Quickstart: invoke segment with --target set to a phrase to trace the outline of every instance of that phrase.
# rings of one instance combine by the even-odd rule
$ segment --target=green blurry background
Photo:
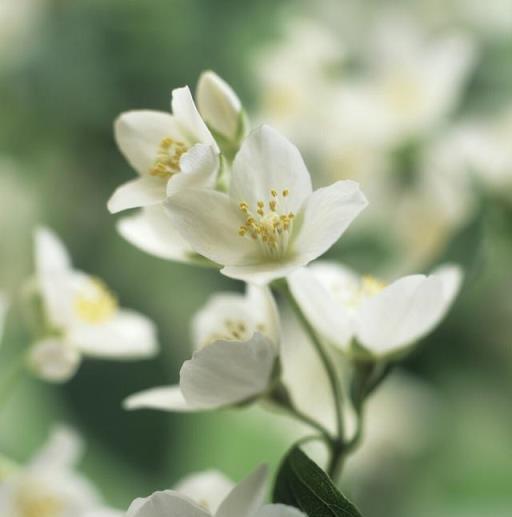
[[[0,450],[22,461],[44,442],[49,429],[57,422],[68,422],[83,433],[88,451],[83,467],[111,504],[124,509],[133,498],[170,485],[184,475],[198,469],[217,467],[236,479],[264,460],[275,466],[291,441],[285,433],[270,431],[260,410],[185,416],[146,412],[124,413],[119,404],[124,397],[143,388],[177,381],[180,363],[190,355],[189,319],[212,292],[243,287],[215,272],[167,262],[146,255],[122,240],[114,230],[115,218],[106,212],[106,200],[117,185],[131,178],[132,171],[117,150],[112,135],[112,120],[122,111],[141,108],[168,110],[170,89],[195,82],[202,69],[213,69],[232,84],[251,113],[258,111],[259,96],[253,65],[261,48],[280,39],[287,19],[300,14],[311,15],[308,4],[290,1],[184,0],[0,0],[5,4],[17,4],[19,11],[0,29],[0,286],[13,292],[32,272],[32,230],[41,222],[55,229],[67,244],[78,267],[106,279],[124,305],[148,314],[158,323],[162,354],[156,359],[132,364],[86,360],[76,377],[65,386],[52,386],[25,376],[0,411]],[[369,516],[506,516],[512,512],[512,455],[511,366],[512,276],[511,205],[505,198],[486,195],[479,198],[479,209],[437,255],[464,263],[469,276],[460,299],[445,322],[404,365],[404,369],[426,381],[443,410],[425,424],[435,430],[435,440],[421,453],[379,465],[357,485],[347,480],[345,487]],[[466,103],[474,107],[492,104],[512,90],[512,35],[506,34],[497,39],[483,37],[480,65],[472,78]],[[357,224],[344,246],[337,246],[330,256],[373,267],[385,259],[377,245],[357,240]],[[11,312],[0,360],[0,376],[12,357],[30,340],[16,304]],[[411,416],[399,413],[400,425],[411,426]]]

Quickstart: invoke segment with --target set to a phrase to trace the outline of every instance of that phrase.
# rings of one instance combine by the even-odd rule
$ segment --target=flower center
[[[180,171],[180,160],[183,154],[188,151],[188,147],[184,142],[173,139],[169,137],[165,137],[160,143],[155,161],[149,172],[150,175],[167,180]]]
[[[110,319],[117,310],[118,306],[117,300],[101,280],[92,278],[84,289],[76,295],[74,302],[74,307],[76,312],[80,319],[90,324],[100,324]]]
[[[258,241],[264,253],[269,256],[275,258],[282,257],[286,251],[293,224],[294,213],[286,210],[286,199],[290,193],[287,188],[280,193],[272,188],[267,206],[263,200],[257,202],[255,212],[251,211],[249,204],[245,202],[241,202],[239,206],[240,210],[245,218],[245,222],[239,227],[239,235],[242,237],[248,237]]]
[[[203,347],[216,341],[222,340],[233,341],[248,341],[256,331],[264,334],[266,329],[265,325],[261,323],[255,324],[251,322],[247,322],[243,320],[225,319],[219,326],[205,341],[202,346]]]
[[[18,496],[16,502],[20,517],[58,517],[62,511],[62,502],[53,494],[43,492],[39,489],[35,489],[35,491],[29,489],[27,490],[23,490]]]

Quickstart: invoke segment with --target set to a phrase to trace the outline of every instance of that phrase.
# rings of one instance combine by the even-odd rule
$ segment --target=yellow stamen
[[[153,165],[150,169],[149,174],[153,176],[168,180],[173,175],[180,172],[180,161],[183,154],[188,151],[188,147],[184,142],[173,139],[169,137],[166,137],[160,142],[155,161]]]
[[[117,300],[102,281],[98,279],[91,279],[90,284],[81,292],[75,297],[74,306],[76,312],[80,319],[89,324],[99,324],[108,320],[114,315],[118,308]]]

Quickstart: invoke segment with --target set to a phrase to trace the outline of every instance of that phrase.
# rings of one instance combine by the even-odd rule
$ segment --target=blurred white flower
[[[47,444],[31,460],[27,465],[15,469],[0,482],[0,514],[4,517],[87,517],[97,514],[89,511],[108,511],[101,508],[99,495],[91,483],[75,470],[76,465],[82,454],[82,445],[78,437],[67,428],[58,428],[52,434]]]
[[[412,275],[401,278],[387,286],[372,277],[362,277],[342,265],[325,262],[320,262],[291,274],[288,280],[293,295],[305,314],[320,335],[332,344],[349,354],[365,353],[377,358],[381,358],[400,353],[430,332],[446,314],[459,290],[462,279],[462,272],[457,266],[443,266],[430,275]]]
[[[53,232],[46,228],[39,228],[35,235],[35,254],[37,287],[41,296],[45,321],[45,332],[40,341],[36,342],[29,353],[29,362],[36,374],[49,381],[61,382],[67,380],[75,373],[82,355],[125,360],[153,356],[157,350],[156,331],[153,323],[146,317],[135,311],[119,308],[116,298],[101,281],[87,274],[72,268],[71,260],[63,244]]]
[[[172,114],[152,110],[132,111],[121,114],[115,123],[115,138],[122,153],[140,176],[118,187],[108,202],[108,209],[114,213],[125,209],[155,205],[164,201],[168,193],[187,187],[214,187],[219,169],[218,146],[196,108],[188,86],[172,90]]]
[[[257,398],[267,391],[275,374],[279,351],[280,335],[278,311],[271,293],[268,287],[248,286],[246,295],[229,293],[215,295],[194,318],[192,331],[195,351],[191,360],[186,361],[181,369],[179,386],[159,387],[147,390],[131,396],[125,402],[125,408],[130,409],[150,408],[171,411],[194,411],[209,410],[244,403]]]
[[[256,283],[265,283],[286,275],[296,268],[306,264],[328,250],[344,232],[353,220],[368,205],[356,182],[341,181],[313,193],[309,173],[297,148],[269,126],[263,126],[249,134],[234,161],[229,194],[203,189],[187,189],[168,197],[166,205],[178,230],[198,253],[224,266],[221,272],[228,276]]]
[[[216,500],[213,508],[208,506],[210,499],[200,499],[204,493],[203,489],[199,489],[198,497],[188,497],[177,491],[169,490],[157,492],[144,499],[136,499],[128,509],[127,517],[163,517],[164,515],[182,517],[305,517],[302,513],[294,508],[282,505],[264,505],[266,479],[267,475],[265,467],[260,467],[232,489],[219,505]]]
[[[199,112],[210,129],[224,138],[229,142],[235,144],[244,136],[244,124],[242,108],[240,100],[234,91],[225,81],[212,71],[206,71],[201,74],[197,85],[196,96]]]

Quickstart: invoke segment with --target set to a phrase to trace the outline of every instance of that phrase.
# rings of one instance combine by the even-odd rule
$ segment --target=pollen
[[[160,142],[155,161],[149,172],[150,175],[167,180],[180,171],[180,161],[183,154],[188,151],[188,147],[184,142],[167,137],[166,137]]]
[[[80,292],[76,296],[74,302],[75,311],[79,318],[85,322],[91,324],[100,324],[112,318],[118,308],[118,303],[116,298],[101,280],[97,279],[92,279],[88,285]]]
[[[265,254],[275,258],[282,256],[285,252],[287,248],[291,229],[295,214],[287,209],[285,199],[289,193],[288,189],[283,190],[281,194],[275,189],[271,189],[269,193],[268,201],[258,200],[254,207],[254,213],[251,209],[248,203],[244,201],[239,204],[240,210],[245,217],[245,221],[239,228],[238,234],[242,237],[247,237],[259,241]]]

